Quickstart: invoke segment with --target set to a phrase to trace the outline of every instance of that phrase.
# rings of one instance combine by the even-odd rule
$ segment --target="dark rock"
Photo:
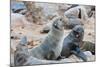
[[[11,3],[11,8],[14,13],[18,13],[22,10],[26,9],[26,7],[23,2],[13,2],[15,3]]]
[[[39,32],[43,33],[48,33],[50,30],[50,26],[47,26],[43,28],[44,29]]]
[[[87,41],[83,41],[83,43],[81,47],[81,50],[86,51],[90,51],[94,56],[95,54],[95,44],[91,42]]]

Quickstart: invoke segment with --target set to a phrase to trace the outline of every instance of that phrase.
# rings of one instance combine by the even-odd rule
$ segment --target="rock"
[[[50,31],[50,27],[47,26],[43,28],[44,29],[39,32],[43,33],[48,33]]]
[[[77,6],[72,8],[71,8],[66,11],[65,11],[64,15],[68,18],[70,19],[74,18],[77,18],[81,20],[83,25],[83,23],[87,23],[88,16],[87,12],[87,8],[86,10],[85,6]],[[76,19],[74,19],[74,20],[75,20]]]
[[[25,15],[27,12],[27,10],[23,9],[25,10],[21,10],[19,13],[23,15]]]
[[[16,39],[14,40],[21,39],[19,38],[23,35],[17,32],[12,32],[11,35],[11,39]]]
[[[72,8],[71,8],[66,11],[65,10],[64,17],[65,15],[67,20],[68,18],[68,21],[66,27],[66,28],[71,29],[77,25],[84,25],[85,22],[87,22],[87,17],[88,19],[86,12],[86,10],[84,6],[77,6]]]
[[[83,53],[87,56],[92,56],[92,53],[90,51],[86,51]]]
[[[87,56],[87,60],[90,61],[95,61],[95,56],[93,55],[92,54],[90,51],[86,51],[83,53]]]
[[[68,58],[62,59],[63,61],[67,59],[67,62],[83,62],[83,60],[74,55],[72,55]],[[85,51],[84,53],[87,57],[87,61],[94,61],[95,60],[95,56],[93,55],[92,54],[90,51]]]
[[[20,39],[16,36],[11,36],[11,39]]]
[[[26,27],[24,26],[29,25],[31,24],[27,21],[25,16],[17,13],[11,13],[11,28],[13,29],[17,27]]]
[[[83,41],[82,46],[80,46],[81,48],[81,50],[86,51],[90,51],[94,56],[95,54],[95,44],[91,42],[87,41]]]
[[[65,29],[72,29],[77,25],[82,25],[83,27],[83,21],[81,19],[77,18],[72,18],[68,19],[68,21],[65,26]]]
[[[92,17],[94,17],[95,19],[94,13],[95,15],[94,11],[95,13],[95,6],[91,5],[92,6],[85,6],[85,8],[89,18]]]
[[[83,20],[87,20],[87,16],[88,18],[85,7],[83,6],[76,6],[78,7],[74,7],[66,11],[65,11],[64,15],[69,18],[73,18],[74,17],[79,18]]]
[[[64,58],[66,59],[62,59],[59,61],[64,63],[67,62],[67,63],[76,62],[73,58]]]
[[[26,9],[26,7],[23,2],[14,2],[12,3],[11,1],[11,9],[12,9],[14,13],[18,13],[22,10]]]
[[[93,35],[90,33],[88,33],[88,35]]]
[[[49,32],[52,25],[52,22],[49,22],[49,24],[48,22],[40,32],[43,33],[48,33]]]
[[[70,62],[83,62],[83,60],[74,55],[72,55],[68,58],[72,61]]]
[[[87,61],[95,61],[95,56],[93,55],[92,54],[90,51],[85,51],[84,53],[87,57]],[[68,58],[70,62],[83,62],[83,60],[74,55],[72,55]]]

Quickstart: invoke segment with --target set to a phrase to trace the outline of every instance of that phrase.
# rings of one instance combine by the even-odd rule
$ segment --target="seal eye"
[[[59,20],[62,21],[61,17]]]
[[[56,23],[53,25],[56,29],[60,29],[59,28]]]

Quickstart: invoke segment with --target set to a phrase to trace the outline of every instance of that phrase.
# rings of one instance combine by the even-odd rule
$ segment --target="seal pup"
[[[18,45],[16,47],[16,51],[14,53],[14,64],[17,65],[21,65],[25,63],[26,61],[27,63],[27,59],[25,58],[28,58],[29,53],[28,53],[27,40],[26,36],[23,36],[20,41]]]
[[[12,66],[17,66],[30,65],[39,64],[43,64],[44,63],[45,65],[46,61],[44,59],[44,61],[31,56],[28,50],[27,43],[28,43],[27,40],[26,36],[23,36],[20,41],[16,48],[16,51],[14,53],[14,65]],[[50,63],[49,61],[48,63]]]
[[[45,39],[42,44],[35,47],[30,50],[30,52],[32,56],[37,58],[40,59],[53,60],[58,59],[56,58],[60,55],[62,48],[63,38],[62,40],[64,33],[64,22],[62,17],[55,17],[52,21],[53,23],[50,31]]]
[[[24,35],[24,37],[22,37],[19,43],[16,48],[17,48],[15,52],[14,53],[14,65],[11,65],[12,67],[17,66],[23,66],[27,65],[27,66],[31,65],[44,64],[48,64],[61,63],[68,62],[68,59],[64,59],[67,61],[60,60],[62,61],[58,61],[54,60],[55,61],[49,60],[42,60],[34,57],[29,54],[31,53],[29,53],[27,45],[28,45],[27,42],[28,44],[27,39]]]
[[[69,35],[64,38],[62,51],[61,52],[61,56],[64,58],[68,57],[72,54],[76,55],[77,56],[82,59],[84,60],[82,61],[87,61],[87,59],[85,55],[80,49],[80,47],[79,47],[81,42],[82,42],[84,35],[84,30],[82,26],[80,25],[76,25],[78,26],[75,26],[69,34]]]

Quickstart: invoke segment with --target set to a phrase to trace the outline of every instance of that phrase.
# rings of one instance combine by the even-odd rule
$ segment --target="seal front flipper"
[[[63,56],[60,55],[56,60],[66,59],[65,58],[67,57]]]
[[[87,58],[85,54],[83,52],[79,52],[78,55],[83,61],[87,62]]]
[[[76,50],[72,50],[71,53],[82,59],[82,60],[86,62],[87,61],[87,57],[86,56],[80,49],[81,48],[76,48]]]
[[[52,51],[50,51],[45,58],[48,60],[55,60],[53,59],[54,55],[54,52]]]

